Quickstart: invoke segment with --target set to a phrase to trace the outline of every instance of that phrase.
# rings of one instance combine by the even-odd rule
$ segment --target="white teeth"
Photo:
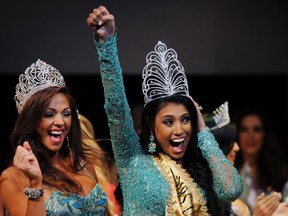
[[[62,131],[51,131],[51,134],[56,135],[61,135],[62,133]]]
[[[183,142],[184,140],[184,138],[180,138],[178,139],[174,139],[173,142]]]

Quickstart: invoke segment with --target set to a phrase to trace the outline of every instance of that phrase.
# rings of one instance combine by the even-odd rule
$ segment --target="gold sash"
[[[207,211],[206,202],[197,184],[194,180],[186,170],[182,168],[180,164],[178,164],[168,156],[161,153],[160,152],[159,157],[153,156],[152,157],[156,165],[161,172],[165,177],[169,183],[170,187],[170,191],[166,207],[166,215],[173,215],[178,216],[191,215],[195,216],[204,215],[208,215]]]

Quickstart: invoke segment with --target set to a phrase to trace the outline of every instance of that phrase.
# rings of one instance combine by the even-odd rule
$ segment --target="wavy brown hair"
[[[90,164],[101,168],[106,175],[108,172],[108,164],[105,152],[100,148],[91,147],[87,142],[83,142],[83,137],[85,138],[85,133],[81,129],[77,109],[74,98],[71,95],[67,87],[49,87],[34,94],[29,98],[24,106],[23,111],[18,115],[12,132],[10,136],[10,142],[15,153],[15,151],[18,145],[22,145],[24,141],[29,141],[31,148],[39,163],[43,178],[43,184],[67,193],[71,192],[76,193],[82,189],[80,184],[76,181],[74,181],[57,168],[53,167],[50,158],[51,153],[43,144],[40,136],[37,131],[37,128],[47,108],[56,94],[61,93],[65,95],[68,99],[71,111],[71,117],[72,121],[70,130],[67,136],[69,139],[69,148],[67,138],[59,151],[59,155],[65,160],[71,161],[69,169],[73,172],[79,171],[88,164]]]

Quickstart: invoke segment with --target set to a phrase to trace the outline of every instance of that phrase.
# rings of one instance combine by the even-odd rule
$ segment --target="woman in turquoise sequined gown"
[[[170,94],[154,99],[146,93],[146,99],[142,117],[142,130],[139,138],[134,128],[128,101],[125,94],[122,72],[119,60],[116,41],[117,37],[114,17],[103,5],[92,11],[87,18],[87,22],[94,32],[93,35],[98,55],[105,99],[105,108],[108,119],[112,144],[123,195],[123,215],[157,215],[221,215],[221,203],[234,200],[239,197],[242,191],[242,181],[237,171],[225,157],[210,131],[206,127],[198,105],[186,92],[177,94]],[[177,70],[182,67],[178,60],[174,58],[173,65],[177,65],[175,75],[178,76]],[[159,50],[166,51],[166,46],[160,43],[156,46],[155,51],[160,46]],[[144,87],[149,90],[150,86],[146,83]],[[155,73],[152,66],[151,73]],[[185,84],[181,87],[186,88]]]
[[[19,114],[11,135],[11,143],[15,151],[13,164],[1,173],[0,193],[6,212],[12,216],[33,215],[37,216],[52,215],[86,215],[115,215],[114,204],[111,200],[109,189],[114,188],[109,185],[110,179],[108,171],[108,163],[104,152],[99,148],[92,147],[88,142],[95,142],[88,134],[81,130],[76,104],[65,84],[64,79],[57,69],[39,59],[25,70],[27,71],[19,76],[19,82],[16,87],[16,106]]]

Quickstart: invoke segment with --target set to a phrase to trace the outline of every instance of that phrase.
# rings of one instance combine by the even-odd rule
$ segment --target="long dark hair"
[[[68,99],[71,110],[71,115],[72,121],[70,131],[66,143],[64,143],[59,151],[60,157],[68,159],[71,155],[73,163],[71,166],[72,171],[76,171],[82,169],[80,165],[81,158],[84,157],[82,144],[81,143],[81,132],[76,105],[74,100],[66,87],[50,87],[33,94],[27,101],[22,112],[18,116],[12,132],[10,136],[10,142],[15,152],[18,145],[22,145],[24,141],[29,141],[31,147],[34,154],[38,160],[43,176],[43,183],[49,186],[57,188],[62,191],[78,192],[81,188],[80,184],[70,179],[60,171],[52,166],[51,165],[49,156],[51,152],[43,145],[41,138],[37,131],[37,128],[42,118],[45,111],[51,102],[53,97],[58,93],[63,93]],[[69,138],[69,145],[72,153],[70,156],[70,151],[68,145],[68,140]]]
[[[207,162],[204,158],[200,150],[197,146],[197,112],[195,107],[191,99],[184,96],[175,95],[166,97],[149,102],[144,108],[142,115],[142,128],[140,136],[140,140],[143,150],[148,154],[148,146],[151,127],[151,123],[154,124],[155,118],[160,109],[161,105],[164,103],[176,103],[183,104],[187,109],[189,113],[191,119],[191,123],[193,127],[191,138],[187,147],[187,149],[183,157],[183,166],[187,171],[194,179],[196,183],[205,190],[207,197],[207,205],[209,212],[213,215],[219,215],[219,209],[220,207],[218,202],[214,191],[212,187],[213,183],[212,174]],[[163,150],[157,145],[156,155]]]
[[[241,128],[242,120],[246,117],[251,115],[256,116],[260,119],[264,132],[264,139],[262,147],[257,158],[258,176],[258,182],[259,186],[263,189],[267,188],[268,186],[272,186],[272,189],[281,192],[286,181],[287,175],[286,177],[284,171],[285,167],[280,144],[278,139],[273,128],[273,126],[267,117],[264,112],[257,108],[251,107],[247,107],[239,111],[235,116],[235,121],[238,133]],[[239,171],[244,165],[243,153],[240,146],[240,150],[237,154],[235,166]],[[238,135],[237,138],[238,141]]]

